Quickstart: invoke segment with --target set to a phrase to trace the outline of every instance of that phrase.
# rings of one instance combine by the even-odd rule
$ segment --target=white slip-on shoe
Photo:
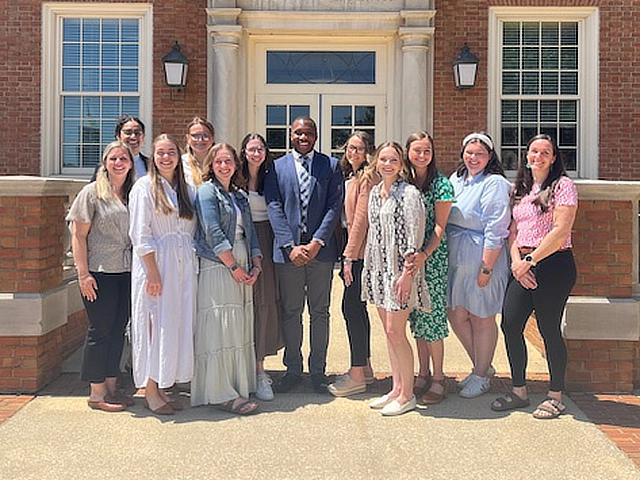
[[[416,396],[413,396],[409,401],[404,404],[400,404],[396,399],[386,405],[381,411],[382,416],[398,416],[415,409],[417,404]]]
[[[390,396],[390,394],[386,394],[381,397],[379,397],[370,402],[369,404],[369,408],[378,410],[383,408],[394,400]]]

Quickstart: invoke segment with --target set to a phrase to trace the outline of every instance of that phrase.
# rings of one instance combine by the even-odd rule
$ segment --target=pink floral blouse
[[[517,244],[521,247],[531,247],[535,248],[539,246],[543,239],[553,229],[553,214],[555,206],[577,206],[578,202],[578,194],[577,189],[573,181],[568,176],[563,176],[558,182],[547,212],[542,213],[539,206],[533,204],[533,200],[537,197],[540,188],[535,184],[530,193],[522,198],[520,202],[514,205],[512,214],[517,226]],[[572,248],[571,234],[569,234],[561,248],[561,249]]]

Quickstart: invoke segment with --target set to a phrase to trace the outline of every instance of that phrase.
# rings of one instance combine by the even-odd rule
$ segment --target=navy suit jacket
[[[343,199],[343,177],[337,159],[315,151],[311,167],[311,192],[307,215],[307,231],[309,237],[322,240],[326,245],[320,249],[316,259],[320,261],[333,262],[337,260],[339,254],[334,232],[341,215]],[[275,161],[265,179],[265,196],[269,218],[274,234],[273,258],[275,263],[284,263],[290,261],[282,247],[289,245],[295,246],[301,244],[300,213],[300,194],[299,183],[293,154],[289,153]]]

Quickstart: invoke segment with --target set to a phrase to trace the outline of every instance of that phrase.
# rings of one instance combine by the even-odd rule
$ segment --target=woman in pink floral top
[[[511,230],[511,264],[512,277],[508,285],[503,307],[502,324],[512,376],[513,391],[495,400],[491,406],[494,411],[504,411],[528,406],[530,402],[528,398],[525,377],[527,355],[523,332],[529,316],[535,310],[538,326],[544,342],[550,375],[550,384],[546,399],[534,410],[533,417],[540,419],[557,418],[565,409],[562,398],[567,360],[567,353],[560,326],[565,305],[576,280],[576,268],[572,252],[571,232],[577,211],[578,198],[576,186],[567,175],[556,144],[549,135],[539,134],[528,142],[526,158],[521,164],[517,174],[515,188],[512,193],[513,215]]]

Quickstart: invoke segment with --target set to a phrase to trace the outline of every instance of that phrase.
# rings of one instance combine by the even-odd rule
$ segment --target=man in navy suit
[[[343,195],[343,178],[337,160],[314,150],[317,137],[317,126],[310,117],[297,117],[291,125],[291,142],[295,150],[276,160],[265,180],[265,195],[268,206],[268,216],[274,232],[273,256],[280,285],[280,297],[283,335],[285,344],[284,363],[287,368],[286,374],[274,388],[281,393],[288,392],[302,381],[303,363],[301,350],[303,333],[302,315],[306,298],[310,314],[310,342],[309,371],[315,392],[326,393],[327,381],[325,375],[326,361],[329,333],[329,308],[333,267],[339,253],[334,232],[341,215]]]

